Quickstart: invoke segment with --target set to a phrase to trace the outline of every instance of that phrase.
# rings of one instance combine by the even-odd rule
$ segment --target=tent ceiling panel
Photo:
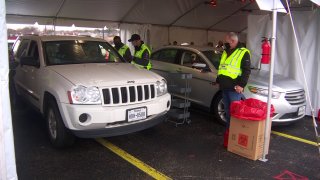
[[[63,0],[6,0],[6,10],[7,14],[13,14],[26,15],[45,16],[55,16],[58,11]]]
[[[198,3],[204,1],[202,0],[166,0],[158,1],[144,0],[140,0],[140,1],[134,10],[130,13],[127,16],[123,21],[128,22],[133,22],[154,24],[167,25],[171,23],[182,14],[184,13],[198,4]]]
[[[244,3],[238,0],[217,0],[217,7],[208,6],[208,0],[119,0],[32,0],[6,0],[6,11],[7,17],[16,17],[30,19],[30,17],[41,18],[57,18],[61,20],[69,20],[66,24],[72,23],[72,20],[83,21],[92,22],[96,20],[101,27],[105,22],[126,23],[148,24],[197,28],[209,30],[232,31],[240,32],[247,26],[247,15],[252,14],[270,13],[264,11],[260,11],[256,3],[248,1]],[[312,10],[318,7],[312,4],[310,0],[296,0],[291,2],[290,6],[295,7],[294,10]],[[7,23],[17,23],[21,21],[17,18],[7,18]]]
[[[206,4],[201,5],[201,6],[193,11],[186,15],[174,24],[174,25],[179,26],[185,26],[202,28],[206,29],[210,26],[229,16],[234,12],[239,10],[244,6],[247,4],[239,2],[231,1],[220,1],[217,7],[212,7]]]
[[[222,21],[211,27],[211,30],[224,31],[222,30],[228,29],[229,31],[240,32],[246,29],[247,27],[247,19],[248,13],[246,12],[241,12],[241,11],[227,18]],[[236,24],[234,23],[237,22]]]
[[[66,0],[58,16],[59,17],[77,18],[90,19],[103,20],[116,21],[120,21],[123,16],[133,7],[138,0],[107,0],[109,1],[101,0]]]

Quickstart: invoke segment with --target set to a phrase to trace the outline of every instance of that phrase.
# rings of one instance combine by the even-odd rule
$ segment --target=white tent
[[[32,24],[36,22],[42,25],[70,26],[73,24],[80,27],[91,27],[102,28],[105,26],[117,27],[121,29],[121,35],[124,41],[133,33],[140,33],[148,43],[154,47],[159,47],[170,42],[177,41],[180,43],[184,41],[189,42],[193,41],[197,45],[203,45],[209,42],[216,42],[224,37],[224,31],[245,32],[248,28],[248,40],[249,46],[254,52],[254,59],[258,61],[260,52],[260,42],[255,39],[260,38],[260,34],[264,35],[269,35],[266,27],[269,23],[268,16],[264,16],[264,20],[260,21],[250,16],[249,23],[247,23],[248,15],[262,15],[267,13],[260,10],[256,4],[249,1],[242,2],[238,0],[217,0],[217,6],[213,7],[208,4],[209,0],[97,0],[5,0],[6,5],[2,0],[0,5],[1,13],[0,17],[2,26],[1,33],[1,49],[3,56],[1,59],[0,74],[1,79],[0,128],[0,179],[16,179],[10,109],[8,94],[8,73],[6,35],[5,23],[11,23]],[[315,100],[313,104],[320,107],[319,86],[319,40],[311,38],[319,32],[319,11],[308,12],[309,14],[315,13],[315,18],[308,25],[308,19],[302,15],[296,15],[298,24],[302,22],[307,26],[302,26],[299,30],[302,53],[306,59],[306,72],[314,72],[309,74],[309,89],[317,89],[313,95]],[[295,64],[290,64],[289,68],[287,68],[288,61],[297,58],[296,54],[287,53],[285,57],[277,57],[279,62],[276,66],[276,72],[289,76],[301,81]],[[308,0],[298,0],[292,1],[291,8],[295,11],[310,11],[317,8]],[[286,38],[285,45],[290,44],[291,50],[295,44],[290,42],[291,34],[286,34],[285,28],[290,29],[284,17],[282,22],[280,17],[280,23],[283,23],[283,32],[279,32]],[[242,40],[246,39],[246,35],[241,35]],[[283,44],[277,44],[277,47],[283,47]],[[251,32],[254,28],[257,32]],[[257,25],[262,22],[263,26]],[[312,58],[309,54],[313,54]]]
[[[223,39],[223,34],[219,33],[226,31],[242,32],[247,29],[247,16],[250,14],[265,14],[266,12],[260,11],[256,3],[248,1],[242,2],[238,0],[218,0],[216,8],[208,4],[209,0],[164,0],[160,1],[154,0],[55,0],[44,0],[40,1],[34,0],[6,0],[7,10],[7,23],[27,23],[32,24],[36,22],[43,25],[57,25],[70,26],[73,24],[80,27],[94,27],[98,28],[118,26],[122,30],[128,31],[120,34],[128,34],[131,28],[143,34],[147,34],[146,31],[141,32],[141,29],[149,31],[149,35],[145,41],[149,42],[152,47],[156,48],[174,41],[178,41],[178,43],[193,41],[197,45],[204,45],[208,42],[216,43],[219,40]],[[300,4],[296,3],[291,5],[294,7],[299,7],[298,10],[310,10],[312,6],[311,2],[305,0]],[[246,36],[241,34],[241,40],[245,42]],[[137,24],[143,25],[145,26],[141,27]],[[146,29],[145,25],[150,25]]]

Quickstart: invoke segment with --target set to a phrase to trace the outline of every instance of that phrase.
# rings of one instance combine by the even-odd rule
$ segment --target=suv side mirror
[[[200,70],[202,71],[200,72],[206,72],[211,70],[207,67],[207,65],[203,63],[193,63],[192,65],[192,69],[193,68]]]
[[[35,57],[29,56],[24,56],[20,58],[20,62],[21,66],[24,65],[39,67],[40,67],[40,65],[39,61],[34,58]]]

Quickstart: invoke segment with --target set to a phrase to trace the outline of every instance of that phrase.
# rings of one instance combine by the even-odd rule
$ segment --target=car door
[[[160,75],[166,79],[168,84],[168,88],[170,93],[177,96],[182,96],[182,92],[181,94],[177,89],[177,88],[182,87],[184,87],[183,80],[179,77],[178,73],[181,73],[180,65],[179,62],[180,62],[181,50],[180,50],[176,48],[167,48],[154,52],[151,57],[152,61],[152,71]]]
[[[21,40],[19,38],[15,44],[13,49],[14,57],[14,62],[18,64],[15,68],[14,78],[14,82],[16,91],[18,91],[19,94],[25,97],[27,96],[27,88],[25,83],[26,81],[27,71],[26,67],[21,65],[20,62],[20,58],[24,56],[26,56],[30,41],[29,39],[25,39]]]
[[[25,78],[25,82],[28,93],[28,98],[31,103],[36,107],[39,107],[40,103],[39,104],[40,94],[40,85],[39,78],[41,78],[39,75],[40,68],[39,51],[37,41],[33,40],[31,40],[29,46],[26,57],[33,57],[29,59],[31,60],[29,61],[35,61],[32,63],[30,63],[34,65],[24,65],[24,69],[26,70],[27,74]]]
[[[190,85],[192,89],[190,95],[190,100],[198,104],[209,108],[211,105],[212,100],[214,96],[218,90],[218,86],[215,84],[216,76],[216,71],[212,69],[209,68],[209,62],[206,61],[204,56],[200,53],[195,51],[185,50],[182,52],[181,59],[181,64],[180,68],[183,73],[188,73],[192,74],[192,78],[190,82]],[[194,68],[192,64],[197,63],[205,64],[206,66],[205,70],[202,69],[202,70]]]

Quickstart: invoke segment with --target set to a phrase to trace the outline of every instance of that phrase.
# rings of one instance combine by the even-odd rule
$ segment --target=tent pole
[[[277,12],[276,5],[277,5],[275,0],[273,0],[273,9],[272,13],[273,17],[272,36],[271,45],[271,60],[269,70],[270,71],[269,78],[268,94],[267,111],[267,118],[265,122],[264,142],[263,155],[261,161],[265,162],[269,160],[265,158],[268,151],[269,147],[270,137],[270,129],[271,121],[270,114],[271,110],[272,92],[273,80],[274,68],[275,54],[276,38]]]
[[[16,162],[15,155],[13,134],[12,121],[9,91],[9,75],[8,77],[9,72],[8,53],[7,33],[6,16],[6,10],[5,1],[0,1],[0,22],[1,26],[0,31],[0,51],[1,55],[0,62],[1,66],[0,71],[0,179],[7,179],[14,180],[18,179],[16,169]]]

